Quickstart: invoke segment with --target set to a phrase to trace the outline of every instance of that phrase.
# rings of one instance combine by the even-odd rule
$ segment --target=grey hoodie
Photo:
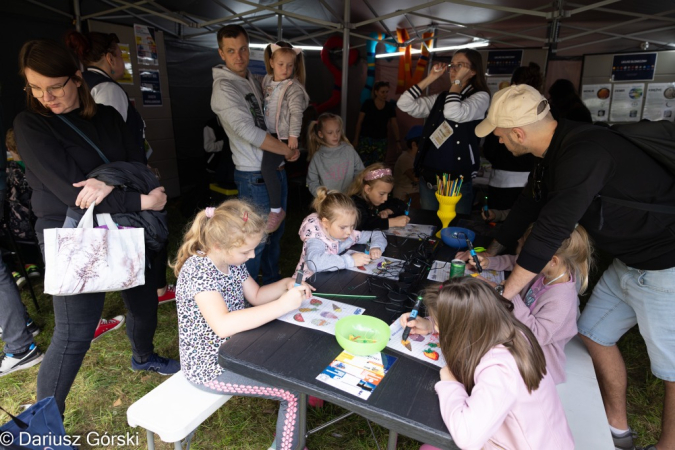
[[[211,101],[211,108],[218,118],[229,139],[232,154],[232,158],[237,170],[244,171],[260,171],[263,152],[260,148],[267,134],[264,128],[264,119],[262,115],[263,99],[259,81],[248,71],[246,79],[232,72],[224,65],[217,65],[212,69],[213,77],[213,85]],[[256,107],[262,121],[262,127],[256,125],[255,111]]]
[[[356,174],[363,170],[364,166],[360,157],[351,145],[343,141],[338,147],[331,147],[321,146],[310,162],[308,169],[307,180],[307,185],[312,195],[316,197],[316,192],[319,186],[324,186],[330,189],[345,192],[351,183]]]

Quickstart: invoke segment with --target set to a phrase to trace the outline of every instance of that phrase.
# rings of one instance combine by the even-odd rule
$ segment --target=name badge
[[[440,126],[436,129],[430,137],[430,139],[436,148],[440,148],[447,139],[453,134],[453,130],[451,126],[445,121],[443,121]]]

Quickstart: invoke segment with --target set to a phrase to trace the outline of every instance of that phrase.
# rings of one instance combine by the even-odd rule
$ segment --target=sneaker
[[[651,444],[641,449],[644,450],[658,450],[655,444]]]
[[[324,405],[324,400],[316,397],[310,396],[308,396],[308,403],[310,407],[317,408],[322,408]]]
[[[43,360],[44,355],[37,347],[34,342],[27,351],[20,354],[10,354],[2,353],[0,357],[0,377],[1,377],[13,372],[29,368],[38,364]]]
[[[119,315],[107,320],[105,319],[100,319],[99,323],[96,329],[92,342],[94,342],[105,334],[106,334],[121,327],[125,321],[125,317],[123,315]]]
[[[37,266],[33,264],[26,264],[25,266],[25,270],[28,275],[29,278],[37,278],[41,277],[41,274]]]
[[[618,436],[611,432],[612,437],[616,450],[636,450],[634,443],[634,438],[636,437],[636,433],[631,429],[629,427],[629,430],[623,434]]]
[[[12,272],[12,274],[13,278],[16,283],[18,288],[22,288],[25,284],[26,282],[26,278],[18,272]]]
[[[161,375],[171,375],[178,372],[180,369],[180,363],[173,359],[165,358],[153,353],[145,363],[137,363],[132,356],[131,363],[132,369],[136,371],[144,370],[158,373]]]
[[[266,231],[268,233],[272,233],[278,229],[283,221],[286,215],[285,211],[282,208],[279,213],[271,212],[268,215]]]
[[[158,297],[158,304],[160,305],[174,301],[175,301],[175,286],[171,284],[169,284],[166,288],[166,292],[162,295]]]
[[[40,328],[35,324],[33,320],[29,318],[29,320],[26,325],[27,330],[35,337],[36,336],[41,332]],[[2,338],[3,334],[3,330],[0,326],[0,339]]]

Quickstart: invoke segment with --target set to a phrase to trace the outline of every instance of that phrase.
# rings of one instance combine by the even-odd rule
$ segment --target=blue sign
[[[516,69],[522,65],[522,58],[523,50],[508,50],[506,51],[489,51],[486,66],[486,73],[489,75],[511,75]]]
[[[612,69],[612,81],[628,81],[653,80],[656,66],[657,53],[642,53],[640,54],[634,54],[614,55]]]
[[[160,83],[159,72],[158,70],[142,69],[140,72],[140,85],[143,102],[143,106],[163,106]]]

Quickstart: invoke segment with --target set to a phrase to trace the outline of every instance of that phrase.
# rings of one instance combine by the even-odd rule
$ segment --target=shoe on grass
[[[644,450],[658,450],[655,444],[651,444],[641,449]]]
[[[279,213],[271,212],[268,215],[266,230],[267,233],[272,233],[276,231],[280,226],[286,215],[286,213],[282,208]]]
[[[161,375],[171,375],[177,373],[180,369],[180,363],[176,360],[162,357],[154,353],[143,363],[138,363],[132,356],[131,363],[132,369],[135,371],[142,371],[140,370],[155,372]]]
[[[636,450],[634,443],[634,438],[636,437],[636,433],[630,428],[626,432],[620,435],[615,435],[613,432],[611,433],[614,444],[616,450]]]
[[[158,304],[160,305],[174,301],[175,301],[175,285],[170,284],[166,286],[166,290],[164,294],[160,296],[158,296]]]
[[[26,264],[25,266],[25,270],[28,275],[29,278],[37,278],[41,277],[41,274],[38,267],[36,265],[32,264]]]
[[[44,355],[33,342],[27,351],[20,353],[13,354],[5,353],[0,354],[0,377],[1,377],[16,371],[26,369],[34,366],[40,363],[43,359]]]
[[[12,276],[19,289],[21,289],[26,283],[26,278],[18,272],[12,272]]]
[[[98,339],[104,335],[110,332],[119,328],[124,324],[125,318],[122,314],[109,319],[100,319],[99,323],[96,329],[92,342],[96,341]]]

